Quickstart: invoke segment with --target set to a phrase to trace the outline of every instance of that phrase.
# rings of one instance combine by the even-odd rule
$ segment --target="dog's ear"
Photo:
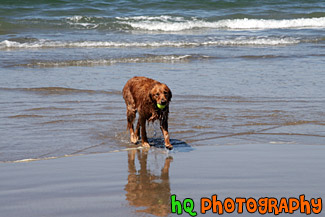
[[[151,92],[149,92],[148,96],[149,94],[149,98],[152,102],[153,100]]]
[[[168,101],[170,102],[172,97],[172,93],[170,89],[169,88],[168,95]]]
[[[151,88],[151,91],[150,89],[148,96],[149,94],[149,99],[153,102],[154,102],[153,95],[152,90],[153,92],[153,88]]]

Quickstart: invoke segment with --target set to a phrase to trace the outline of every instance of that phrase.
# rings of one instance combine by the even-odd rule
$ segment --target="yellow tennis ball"
[[[163,109],[167,106],[165,105],[164,105],[157,103],[157,107],[162,110]]]

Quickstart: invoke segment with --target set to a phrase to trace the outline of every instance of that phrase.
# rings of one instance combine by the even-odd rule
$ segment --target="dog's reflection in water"
[[[126,199],[131,206],[140,207],[140,209],[136,211],[139,212],[149,213],[158,216],[167,216],[170,212],[170,195],[171,197],[169,178],[169,168],[172,161],[172,157],[166,157],[159,175],[154,174],[151,170],[147,168],[148,149],[144,149],[140,150],[129,150],[128,153],[128,182],[125,187],[126,192]],[[137,156],[140,167],[138,170],[136,167],[136,156]]]

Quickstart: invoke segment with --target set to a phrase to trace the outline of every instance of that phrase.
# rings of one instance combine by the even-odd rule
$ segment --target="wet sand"
[[[231,145],[188,147],[181,147],[171,152],[158,148],[152,148],[148,151],[141,149],[131,149],[118,152],[84,155],[19,163],[0,163],[1,178],[0,189],[0,216],[79,216],[178,216],[170,213],[170,195],[176,194],[178,200],[192,198],[195,203],[194,210],[199,213],[200,197],[210,197],[214,194],[218,194],[218,199],[242,197],[249,198],[271,197],[282,198],[297,197],[305,193],[306,199],[324,197],[325,181],[325,160],[323,155],[325,147],[320,145],[261,144],[240,145]],[[280,216],[306,216],[298,212],[292,215],[282,213]],[[258,214],[249,214],[244,212],[241,216],[261,216]],[[218,216],[209,210],[205,216]],[[189,216],[186,212],[183,216]],[[231,216],[236,214],[225,214]]]

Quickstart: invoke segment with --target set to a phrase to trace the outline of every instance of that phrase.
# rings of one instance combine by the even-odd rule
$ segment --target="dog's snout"
[[[165,105],[166,105],[167,101],[164,99],[162,99],[160,104]]]

